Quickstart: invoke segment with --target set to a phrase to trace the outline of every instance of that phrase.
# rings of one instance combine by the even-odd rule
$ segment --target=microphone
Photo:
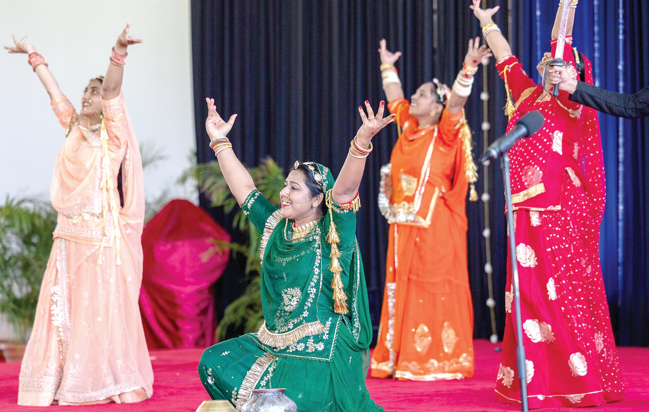
[[[519,139],[533,135],[541,129],[545,120],[543,115],[538,111],[532,111],[519,119],[513,129],[508,133],[502,136],[492,143],[478,161],[482,164],[486,162],[494,160],[500,157],[510,149]]]

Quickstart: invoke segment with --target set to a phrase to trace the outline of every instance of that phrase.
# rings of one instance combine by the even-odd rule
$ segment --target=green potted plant
[[[250,282],[242,295],[228,306],[225,311],[224,316],[219,322],[217,337],[219,341],[225,340],[227,328],[234,328],[245,333],[257,331],[263,320],[263,314],[261,304],[260,281],[261,264],[259,257],[259,251],[261,235],[251,224],[239,208],[234,217],[233,226],[248,234],[248,240],[246,244],[216,242],[212,254],[225,247],[235,253],[242,253],[246,258],[246,274]],[[191,179],[196,181],[199,189],[211,202],[213,206],[223,207],[225,211],[229,213],[237,206],[237,202],[231,193],[216,161],[213,161],[192,166],[180,179],[183,183]],[[280,192],[284,186],[285,177],[282,169],[270,158],[265,158],[260,165],[248,169],[258,190],[273,204],[279,207],[280,201]]]
[[[2,347],[5,358],[9,361],[13,361],[17,355],[21,358],[33,324],[41,283],[53,244],[52,233],[56,225],[56,213],[48,202],[35,198],[12,198],[8,196],[0,207],[0,312],[8,322],[14,332],[11,341],[4,343]]]

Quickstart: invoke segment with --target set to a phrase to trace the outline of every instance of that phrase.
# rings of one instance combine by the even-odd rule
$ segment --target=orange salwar
[[[465,155],[460,130],[462,114],[454,114],[444,111],[440,122],[435,126],[419,129],[417,120],[408,114],[410,105],[405,99],[397,99],[389,103],[390,111],[397,114],[397,123],[404,128],[391,154],[391,164],[383,167],[379,204],[390,225],[386,281],[378,343],[371,359],[372,377],[424,381],[470,377],[474,375],[473,330],[473,310],[468,280],[465,201],[468,187],[465,164]]]

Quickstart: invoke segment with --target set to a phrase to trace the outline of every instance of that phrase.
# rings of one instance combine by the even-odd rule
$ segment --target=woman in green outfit
[[[365,166],[365,159],[372,150],[371,139],[384,127],[393,121],[393,115],[384,118],[384,101],[375,116],[369,102],[365,102],[367,114],[359,107],[363,123],[351,144],[349,153],[336,181],[328,168],[314,162],[296,163],[286,179],[279,211],[255,188],[252,178],[233,152],[227,136],[237,117],[233,114],[227,123],[217,114],[213,99],[207,99],[208,113],[206,128],[224,176],[231,191],[252,223],[262,234],[260,256],[262,261],[261,286],[262,304],[265,321],[259,331],[220,343],[207,349],[201,359],[198,371],[202,382],[212,399],[227,399],[239,409],[250,397],[254,388],[286,388],[286,395],[296,402],[299,411],[384,411],[371,400],[365,384],[367,350],[372,337],[372,331],[362,262],[355,237],[356,213],[359,208],[358,191]]]

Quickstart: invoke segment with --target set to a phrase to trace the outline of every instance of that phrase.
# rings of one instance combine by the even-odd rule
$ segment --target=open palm
[[[486,58],[493,56],[491,52],[486,45],[480,46],[480,38],[476,37],[475,39],[470,39],[467,53],[465,57],[465,62],[467,65],[475,67]]]
[[[25,42],[29,35],[24,36],[19,42],[13,33],[12,36],[14,42],[14,46],[5,46],[4,49],[8,50],[8,52],[13,54],[18,53],[22,53],[27,54],[34,51],[33,47]]]
[[[492,20],[493,15],[498,11],[500,7],[498,6],[492,8],[484,9],[480,7],[481,0],[473,0],[473,5],[469,6],[474,12],[474,14],[483,25],[487,22]]]
[[[383,101],[380,103],[378,111],[375,115],[370,103],[366,99],[365,104],[367,112],[367,116],[361,106],[358,107],[359,113],[363,123],[357,132],[357,136],[368,140],[369,141],[381,130],[386,126],[394,121],[395,115],[391,114],[384,118],[385,104]]]
[[[143,42],[143,40],[135,38],[129,36],[130,24],[128,21],[127,25],[123,31],[118,38],[117,42],[120,46],[127,47],[134,44],[138,44]]]
[[[386,40],[382,39],[380,42],[380,47],[379,51],[382,64],[389,64],[394,65],[399,58],[403,54],[400,52],[390,52],[386,47]]]
[[[216,107],[214,103],[214,99],[206,98],[206,101],[208,109],[208,115],[206,121],[206,130],[211,140],[221,137],[225,137],[229,133],[233,126],[237,116],[234,113],[226,123],[216,111]]]

